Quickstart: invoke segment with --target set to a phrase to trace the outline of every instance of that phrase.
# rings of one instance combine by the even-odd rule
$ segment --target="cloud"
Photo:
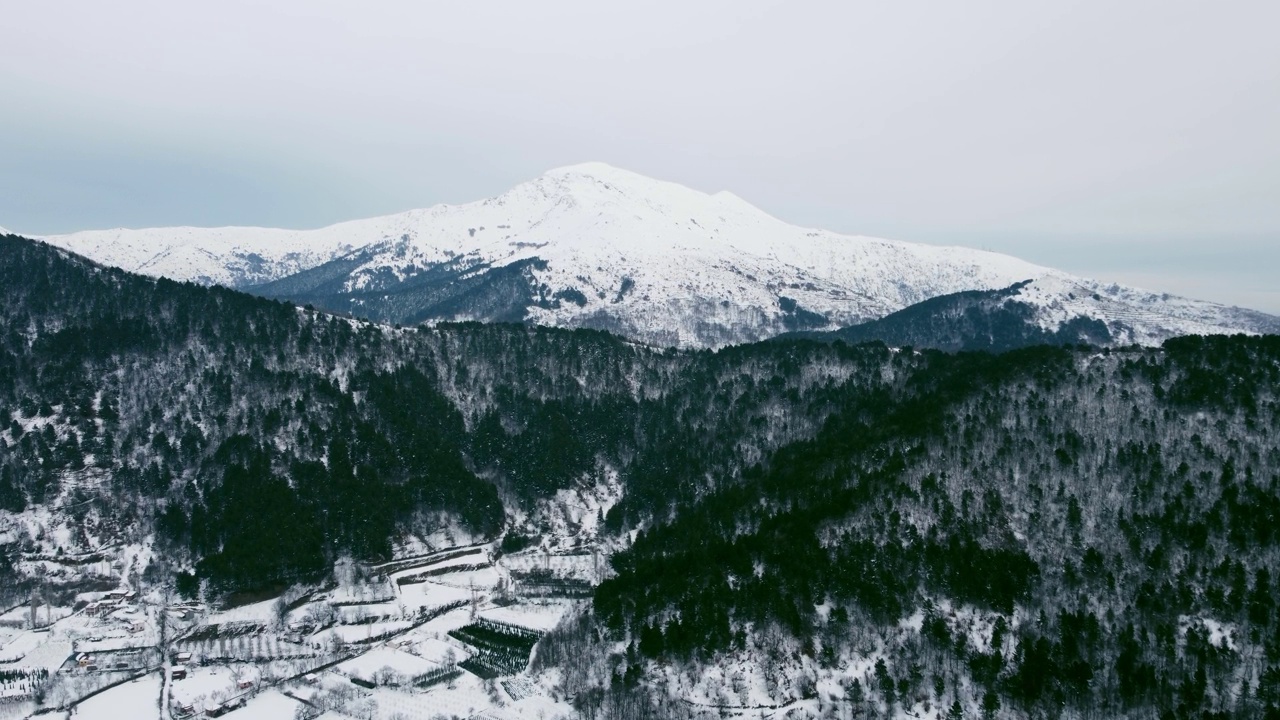
[[[1280,5],[1268,2],[902,3],[658,2],[630,5],[575,1],[469,3],[229,2],[204,6],[135,0],[112,3],[25,2],[5,12],[10,32],[0,50],[0,90],[9,106],[0,125],[0,222],[37,233],[116,225],[261,224],[312,227],[350,218],[490,196],[550,168],[593,158],[709,191],[729,189],[789,222],[917,240],[953,243],[957,238],[1018,237],[1017,255],[1068,253],[1063,237],[1105,237],[1111,249],[1149,244],[1152,238],[1198,238],[1226,254],[1244,252],[1233,238],[1280,236],[1280,145],[1280,50],[1270,33],[1280,22]]]

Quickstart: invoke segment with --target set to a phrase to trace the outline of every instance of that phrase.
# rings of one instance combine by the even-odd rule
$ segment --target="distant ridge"
[[[140,273],[231,287],[390,323],[449,321],[518,321],[553,326],[603,329],[653,345],[714,348],[803,331],[832,331],[881,318],[925,300],[958,292],[998,290],[1026,280],[1033,281],[1017,292],[1017,301],[1033,308],[1022,313],[1050,336],[1078,317],[1104,325],[1113,342],[1154,344],[1176,334],[1280,332],[1280,319],[1259,313],[1090,281],[997,253],[845,235],[788,225],[726,191],[708,194],[595,162],[554,169],[497,197],[461,205],[446,205],[304,231],[237,227],[90,231],[42,238],[97,261]]]
[[[777,339],[805,338],[826,341],[842,341],[852,344],[877,341],[893,346],[925,347],[949,351],[985,351],[1000,352],[1036,345],[1111,345],[1114,339],[1105,322],[1080,315],[1063,322],[1055,329],[1048,329],[1038,322],[1036,306],[1017,300],[1018,293],[1033,281],[1027,280],[999,290],[958,292],[926,300],[879,319],[837,330],[787,333]]]

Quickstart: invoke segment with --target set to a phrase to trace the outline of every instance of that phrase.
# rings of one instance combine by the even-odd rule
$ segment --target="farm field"
[[[126,708],[128,717],[140,720],[149,720],[160,717],[160,699],[162,687],[162,679],[160,673],[151,673],[136,680],[124,683],[99,694],[79,704],[73,716],[76,720],[118,720],[123,717],[122,711]]]
[[[448,717],[552,718],[567,708],[542,697],[546,690],[525,672],[534,646],[580,600],[520,596],[513,575],[552,571],[558,577],[583,577],[590,566],[582,556],[548,556],[531,552],[494,558],[489,546],[471,546],[428,553],[376,567],[340,566],[330,587],[292,589],[283,595],[221,610],[194,602],[176,603],[155,593],[96,592],[79,606],[96,609],[100,597],[114,599],[108,612],[83,610],[43,615],[51,622],[38,629],[0,626],[0,720],[27,718],[43,707],[53,707],[61,717],[111,719],[127,706],[130,718],[228,717],[237,720],[308,717],[337,712],[353,717],[397,719]]]

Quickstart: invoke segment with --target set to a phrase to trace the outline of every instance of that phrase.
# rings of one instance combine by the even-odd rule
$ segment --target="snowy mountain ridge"
[[[460,205],[445,205],[309,230],[228,227],[90,231],[42,238],[53,244],[129,271],[207,284],[221,284],[384,321],[413,323],[440,320],[517,320],[554,326],[599,328],[658,345],[710,347],[764,339],[789,330],[832,329],[872,320],[931,297],[967,290],[992,290],[1030,279],[1020,298],[1044,309],[1039,318],[1048,328],[1080,314],[1105,321],[1118,341],[1152,343],[1180,333],[1278,332],[1280,320],[1258,313],[1093,282],[997,253],[845,235],[786,224],[728,192],[708,194],[597,163],[558,168],[491,199]]]

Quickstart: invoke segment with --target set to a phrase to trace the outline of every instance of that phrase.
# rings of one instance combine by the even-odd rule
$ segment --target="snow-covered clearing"
[[[127,682],[107,690],[79,704],[74,712],[68,716],[77,720],[138,720],[158,718],[160,714],[161,677],[159,673],[150,673],[138,679]]]
[[[336,666],[335,671],[352,678],[379,685],[405,685],[412,684],[419,678],[442,669],[443,664],[397,649],[386,647],[379,647]]]
[[[413,624],[408,621],[392,621],[388,622],[369,623],[356,625],[343,625],[332,628],[321,633],[318,637],[322,642],[331,637],[336,637],[346,644],[355,644],[375,641],[385,636],[409,629]]]
[[[244,707],[233,711],[224,716],[232,720],[292,720],[296,711],[302,704],[296,700],[287,696],[277,690],[267,690],[248,700]]]
[[[434,582],[424,582],[400,586],[399,590],[400,594],[399,601],[407,607],[415,610],[423,608],[429,609],[444,607],[459,602],[471,601],[472,595],[469,588],[455,587]]]
[[[542,604],[523,603],[504,607],[489,608],[480,612],[480,617],[505,625],[509,625],[542,633],[549,631],[556,626],[571,607],[570,603],[558,602]]]

